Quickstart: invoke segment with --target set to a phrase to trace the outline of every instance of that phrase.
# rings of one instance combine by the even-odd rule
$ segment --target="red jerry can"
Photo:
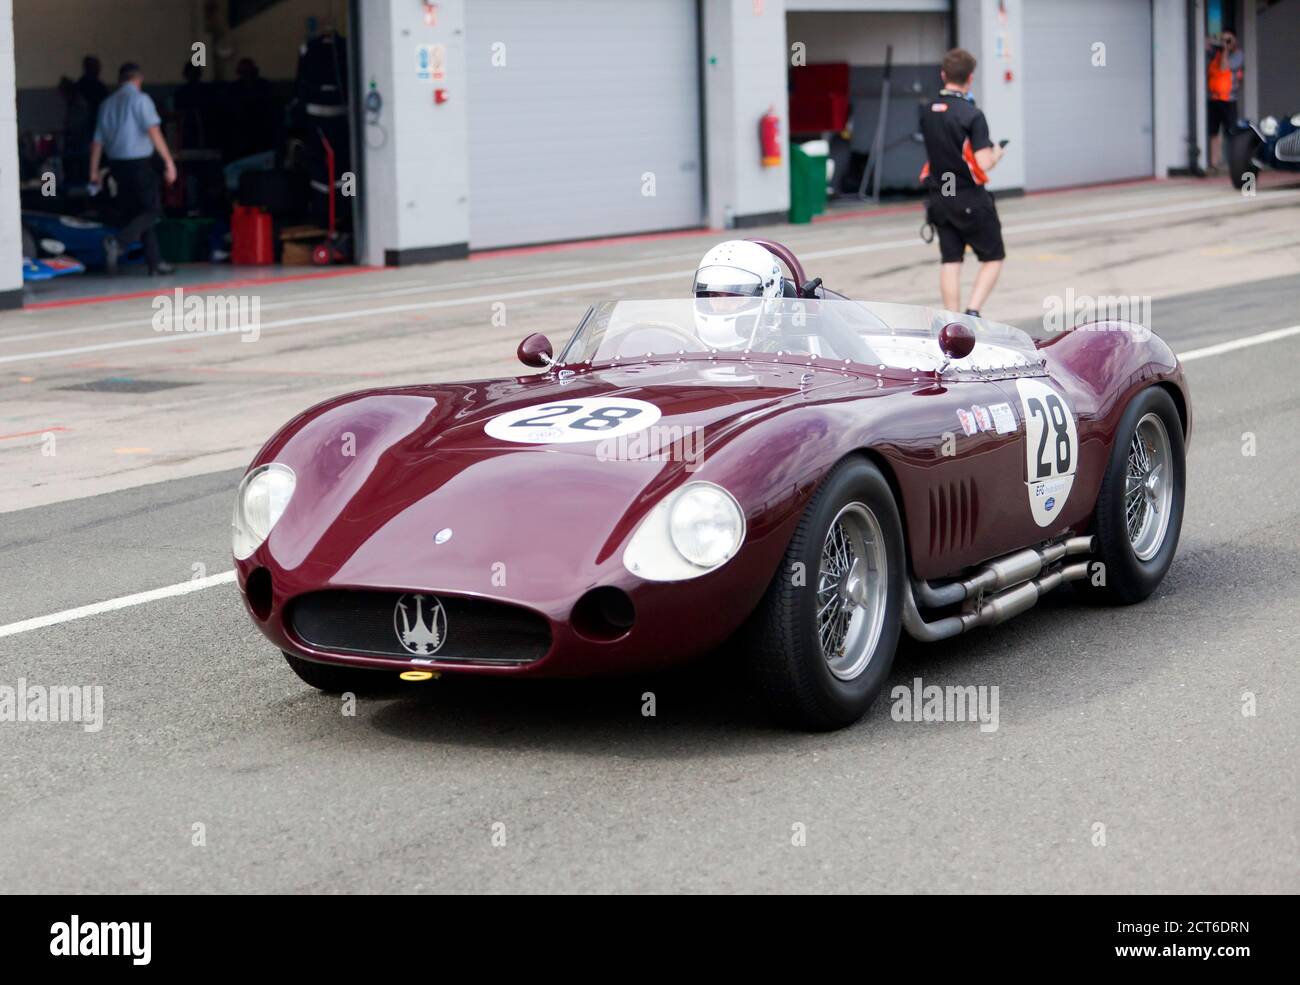
[[[235,206],[231,221],[231,233],[232,239],[231,262],[235,265],[268,265],[274,263],[272,216],[258,207],[246,206]]]

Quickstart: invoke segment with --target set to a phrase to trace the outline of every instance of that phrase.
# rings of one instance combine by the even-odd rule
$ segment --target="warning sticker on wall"
[[[417,81],[432,83],[439,83],[445,81],[445,71],[446,49],[444,44],[422,44],[416,46],[417,70]]]

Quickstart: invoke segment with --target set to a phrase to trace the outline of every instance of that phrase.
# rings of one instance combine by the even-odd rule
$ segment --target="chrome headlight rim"
[[[673,546],[683,559],[703,571],[709,571],[721,566],[734,557],[744,540],[745,530],[745,517],[735,497],[727,490],[716,483],[702,480],[685,483],[674,493],[669,509],[669,531]],[[714,560],[700,560],[683,547],[678,528],[678,512],[693,494],[706,492],[711,495],[721,495],[723,501],[730,509],[735,530],[734,544],[724,557]]]
[[[296,490],[296,474],[290,466],[279,462],[268,462],[250,469],[241,480],[236,493],[232,526],[232,553],[237,560],[246,560],[262,546],[286,510]],[[279,511],[269,518],[263,531],[249,516],[247,510],[249,492],[255,482],[267,475],[279,476],[288,480],[288,491],[283,497]]]
[[[722,568],[740,553],[747,535],[747,518],[737,498],[723,486],[706,480],[690,480],[658,501],[639,523],[623,552],[624,567],[632,574],[644,580],[658,582],[679,582],[699,577]],[[692,490],[707,487],[723,496],[733,510],[736,534],[733,544],[727,555],[714,563],[702,565],[691,560],[678,544],[672,530],[673,511]]]

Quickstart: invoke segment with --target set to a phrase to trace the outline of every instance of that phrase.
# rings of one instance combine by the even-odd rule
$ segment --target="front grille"
[[[401,623],[395,610],[399,599],[406,598],[407,626],[421,625],[414,616],[413,600],[418,596],[387,592],[334,590],[308,593],[292,601],[288,616],[294,634],[311,647],[328,652],[471,664],[518,665],[539,660],[551,646],[550,624],[538,614],[510,605],[484,600],[428,595],[420,596],[423,625],[437,631],[442,643],[432,650],[427,642],[420,653],[405,648],[399,637]],[[435,597],[446,617],[439,622],[433,619]]]
[[[1296,130],[1277,141],[1275,148],[1275,155],[1279,160],[1291,162],[1300,161],[1300,130]]]

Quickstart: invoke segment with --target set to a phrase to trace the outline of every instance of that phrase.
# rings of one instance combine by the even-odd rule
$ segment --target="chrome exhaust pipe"
[[[934,642],[955,636],[965,631],[961,616],[950,616],[929,623],[923,620],[917,608],[911,584],[905,584],[903,592],[903,608],[902,617],[903,627],[912,638],[922,642]]]
[[[1081,580],[1088,576],[1088,562],[1077,562],[1032,580],[1005,590],[981,602],[977,610],[959,616],[964,631],[981,626],[996,625],[1032,608],[1043,595],[1068,581]]]
[[[1000,591],[1030,580],[1051,565],[1068,556],[1093,553],[1095,539],[1091,536],[1077,536],[1039,548],[1027,548],[988,562],[969,578],[936,586],[919,579],[913,579],[913,591],[916,601],[925,608],[940,608],[978,597],[983,593]]]
[[[1069,581],[1088,578],[1089,568],[1087,561],[1080,561],[1011,585],[985,599],[978,594],[968,611],[929,622],[925,621],[919,613],[911,584],[904,587],[902,623],[909,635],[921,642],[934,642],[955,636],[978,627],[999,624],[1033,607],[1043,595]],[[965,582],[955,583],[964,586],[989,580],[988,572],[993,571],[993,578],[1008,577],[1029,567],[1031,562],[1022,556],[1027,552],[1017,552],[983,567],[977,575]],[[1050,547],[1043,552],[1032,550],[1028,553],[1054,553],[1053,548],[1060,548],[1059,557],[1092,552],[1092,538],[1083,536]],[[1033,574],[1041,572],[1042,564]]]

